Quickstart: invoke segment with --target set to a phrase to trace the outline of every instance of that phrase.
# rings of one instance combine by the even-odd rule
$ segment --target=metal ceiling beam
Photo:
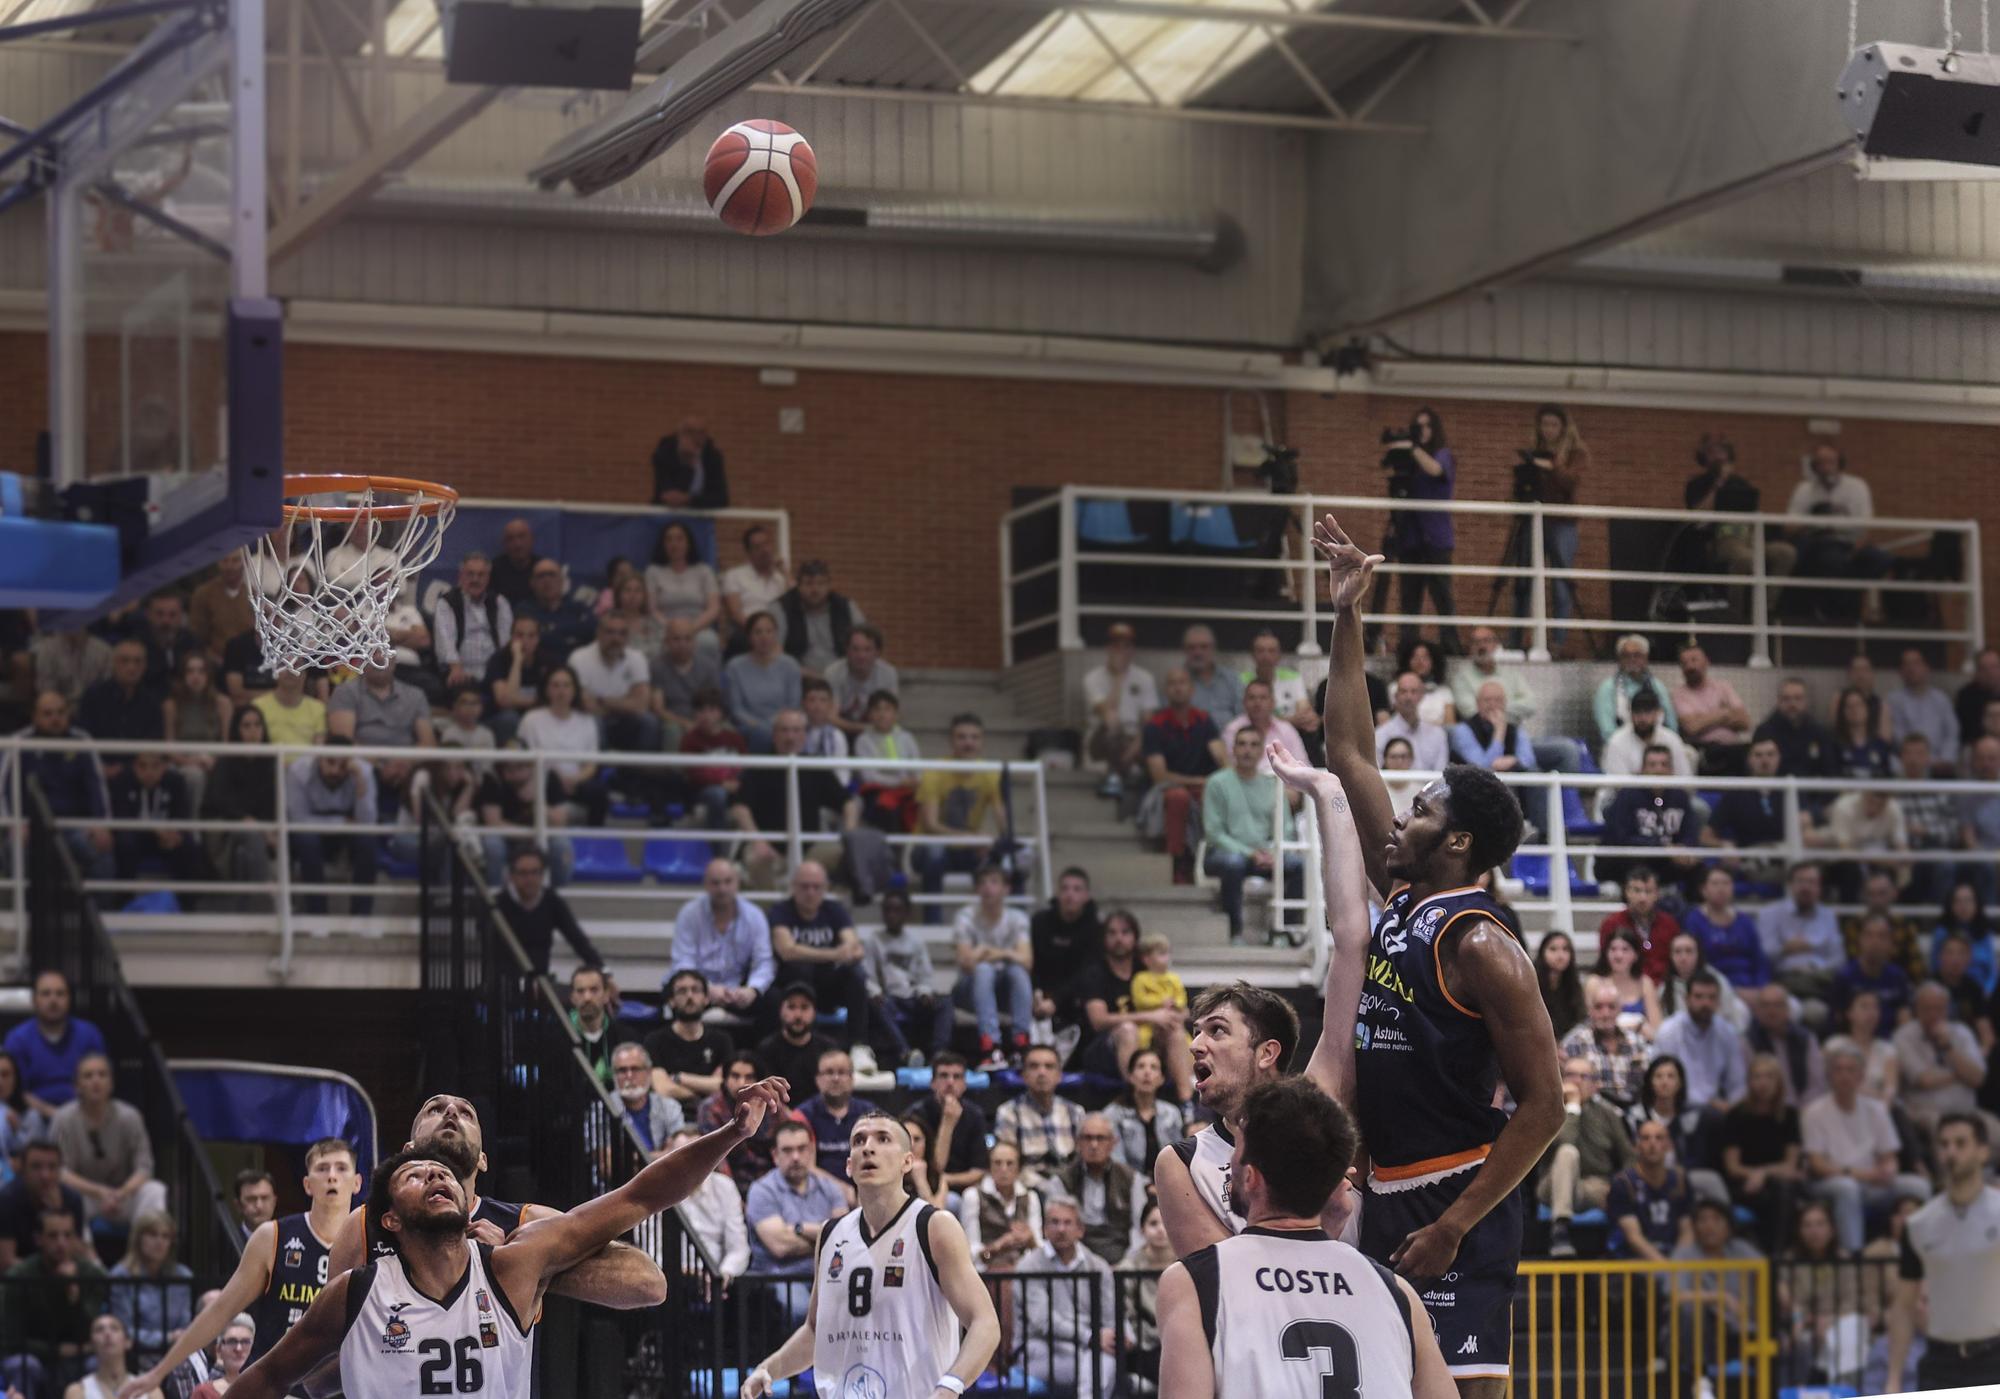
[[[931,105],[951,105],[1030,110],[1092,116],[1131,116],[1205,123],[1374,135],[1419,136],[1427,132],[1425,125],[1336,119],[1326,116],[1218,108],[1152,106],[1147,104],[1043,98],[974,92],[853,87],[825,84],[762,82],[749,85],[748,92]]]
[[[1236,8],[1204,3],[1175,4],[1167,0],[1063,0],[1057,5],[1048,0],[931,0],[936,3],[1043,12],[1060,9],[1134,18],[1193,20],[1237,25],[1345,29],[1416,36],[1442,36],[1507,41],[1581,43],[1580,34],[1514,27],[1499,23],[1489,25],[1443,20],[1422,20],[1321,10],[1296,10],[1273,6]]]

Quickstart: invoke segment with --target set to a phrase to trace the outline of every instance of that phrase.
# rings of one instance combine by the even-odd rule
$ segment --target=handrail
[[[1077,506],[1081,501],[1153,502],[1290,511],[1306,537],[1321,512],[1366,515],[1426,513],[1515,519],[1531,532],[1527,562],[1507,565],[1383,563],[1382,573],[1527,580],[1531,605],[1526,616],[1463,612],[1445,617],[1367,612],[1368,624],[1487,625],[1529,633],[1531,659],[1548,659],[1550,630],[1602,632],[1661,625],[1654,617],[1549,617],[1545,583],[1628,582],[1709,586],[1749,593],[1746,622],[1698,622],[1687,629],[1750,638],[1749,664],[1759,669],[1771,665],[1770,641],[1774,637],[1854,638],[1874,634],[1865,624],[1792,624],[1771,617],[1771,591],[1780,587],[1855,593],[1921,592],[1963,598],[1963,625],[1925,629],[1899,628],[1899,635],[1959,643],[1968,671],[1985,636],[1978,521],[1889,516],[1861,520],[1772,512],[1723,512],[1462,499],[1438,501],[1328,494],[1265,495],[1256,493],[1065,485],[1044,498],[1008,511],[1001,518],[1002,659],[1009,668],[1015,663],[1017,636],[1054,626],[1060,650],[1082,649],[1081,616],[1261,621],[1303,626],[1300,655],[1317,656],[1321,604],[1316,564],[1307,549],[1300,558],[1090,550],[1077,537]],[[1686,525],[1743,527],[1753,531],[1752,568],[1748,574],[1549,566],[1541,546],[1547,521],[1649,520]],[[1882,539],[1885,532],[1951,533],[1963,536],[1964,577],[1952,582],[1769,574],[1765,567],[1766,532],[1774,527],[1834,529]],[[1298,602],[1281,606],[1155,606],[1081,602],[1077,572],[1080,568],[1225,569],[1246,573],[1274,571],[1292,578]],[[1022,559],[1012,537],[1018,525],[1053,511],[1058,515],[1054,558]],[[1025,611],[1014,591],[1054,569],[1058,577],[1052,610]]]

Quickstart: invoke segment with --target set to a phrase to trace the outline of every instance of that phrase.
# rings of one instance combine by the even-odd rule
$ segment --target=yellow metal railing
[[[1714,1399],[1770,1399],[1776,1348],[1771,1327],[1769,1263],[1759,1260],[1664,1262],[1526,1262],[1519,1271],[1525,1298],[1517,1299],[1517,1324],[1525,1308],[1525,1342],[1516,1340],[1507,1399],[1684,1399],[1711,1393]]]

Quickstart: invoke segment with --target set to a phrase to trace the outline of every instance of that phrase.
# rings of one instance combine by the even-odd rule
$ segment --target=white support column
[[[1059,650],[1070,651],[1082,649],[1078,615],[1077,512],[1076,487],[1065,485],[1060,491],[1058,559],[1058,622]]]
[[[264,298],[267,294],[267,99],[265,65],[265,8],[263,0],[231,0],[232,235],[232,294],[238,298]]]

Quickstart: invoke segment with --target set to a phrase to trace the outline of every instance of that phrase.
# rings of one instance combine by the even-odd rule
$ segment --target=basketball
[[[732,125],[712,144],[705,161],[704,188],[706,200],[726,225],[739,232],[757,236],[779,233],[795,224],[811,206],[817,186],[817,161],[804,136],[783,123],[767,119],[753,119]]]

